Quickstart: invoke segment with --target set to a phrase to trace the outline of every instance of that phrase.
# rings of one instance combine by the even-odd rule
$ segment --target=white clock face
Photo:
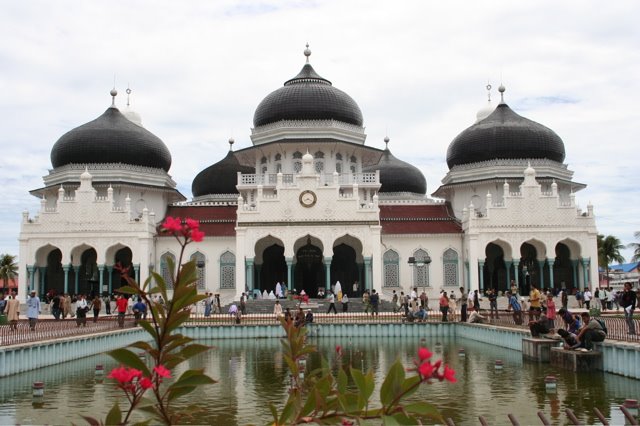
[[[305,207],[311,207],[316,203],[317,199],[315,193],[311,191],[307,190],[305,191],[304,191],[300,194],[299,199],[300,203]]]

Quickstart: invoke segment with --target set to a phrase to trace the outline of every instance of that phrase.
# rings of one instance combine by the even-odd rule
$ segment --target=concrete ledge
[[[559,342],[558,340],[543,338],[522,338],[522,352],[523,358],[539,362],[546,363],[550,363],[550,357],[551,349],[558,346]]]
[[[573,350],[566,350],[563,348],[551,348],[550,364],[558,367],[576,372],[586,372],[602,370],[603,368],[603,363],[602,352],[595,351],[585,352]]]

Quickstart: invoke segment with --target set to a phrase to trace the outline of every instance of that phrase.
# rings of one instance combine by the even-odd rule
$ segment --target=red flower
[[[147,377],[143,377],[143,378],[139,380],[139,383],[142,388],[145,389],[145,390],[153,387],[153,382]]]
[[[142,377],[141,371],[135,369],[131,369],[124,367],[117,367],[112,370],[107,378],[112,378],[116,380],[121,384],[130,383],[134,378],[138,378]]]
[[[446,380],[452,383],[454,383],[457,381],[455,377],[455,371],[449,367],[450,366],[445,365],[444,370],[441,377]]]
[[[180,218],[176,218],[169,216],[165,218],[165,220],[161,226],[162,226],[162,228],[169,232],[178,232],[182,231],[182,224]]]
[[[185,221],[187,227],[192,230],[198,230],[199,228],[199,221],[190,218],[186,218]]]
[[[423,361],[429,359],[433,354],[427,348],[423,347],[420,347],[418,351],[418,356],[421,361]]]
[[[418,371],[422,377],[422,378],[426,379],[431,377],[434,371],[434,368],[429,361],[425,361],[418,367]]]
[[[169,378],[171,377],[171,373],[170,370],[169,370],[162,365],[157,365],[159,366],[154,367],[154,372],[160,377]]]
[[[198,229],[192,229],[191,232],[191,239],[195,242],[201,242],[203,239],[205,234],[201,231]]]
[[[336,345],[335,349],[337,354],[337,355],[341,356],[342,354],[342,347],[340,345]]]

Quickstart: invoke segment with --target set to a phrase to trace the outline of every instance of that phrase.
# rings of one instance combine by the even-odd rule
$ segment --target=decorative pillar
[[[364,259],[365,271],[364,269],[365,279],[364,288],[370,290],[372,287],[371,278],[371,274],[372,258],[370,257],[364,257]]]
[[[78,266],[74,268],[75,273],[74,288],[74,294],[76,295],[78,294],[79,286],[79,272],[81,265],[78,265]]]
[[[68,293],[69,275],[69,271],[71,267],[70,263],[69,265],[63,265],[64,277],[64,292],[65,294]]]
[[[259,288],[263,287],[261,285],[261,274],[262,264],[256,264],[255,266],[255,270],[254,285]]]
[[[540,260],[538,261],[539,269],[539,289],[543,289],[544,287],[544,268],[545,260]]]
[[[287,283],[287,287],[290,292],[294,288],[293,277],[293,258],[286,258],[287,272],[287,279],[288,279]]]
[[[553,268],[555,261],[554,259],[547,259],[547,262],[549,266],[549,273],[550,277],[549,286],[550,288],[554,288],[554,270]]]
[[[253,269],[254,263],[254,259],[252,258],[246,258],[245,261],[246,278],[246,282],[245,287],[249,293],[253,293],[254,288]]]
[[[332,257],[324,257],[325,273],[325,290],[327,290],[328,291],[331,287],[330,270],[332,259]]]
[[[102,291],[104,283],[104,274],[105,266],[103,263],[102,265],[98,265],[99,277],[99,285],[98,292],[96,293],[100,294],[103,292]],[[138,282],[137,279],[136,282]]]
[[[578,281],[578,277],[577,270],[579,261],[577,260],[571,260],[572,270],[573,277],[573,281],[574,287],[579,288],[580,288],[579,282]]]
[[[107,266],[108,280],[108,293],[109,295],[112,294],[113,282],[113,266]]]
[[[479,293],[483,294],[484,288],[484,266],[485,262],[482,260],[478,260],[479,280]]]
[[[35,271],[35,267],[31,265],[32,266],[27,265],[28,277],[28,293],[30,293],[34,288]]]
[[[519,275],[519,266],[520,260],[518,259],[514,259],[513,261],[514,271],[514,275],[515,285],[518,290],[518,294],[520,294]]]
[[[588,286],[589,282],[589,269],[590,259],[588,258],[582,258],[583,274],[583,284],[580,288],[580,290],[584,290],[585,287]]]
[[[135,281],[138,283],[140,283],[140,264],[135,264],[134,266],[133,264],[135,276]],[[101,274],[101,280],[102,278],[102,272]],[[103,267],[104,269],[104,266]],[[102,286],[101,287],[102,289]]]
[[[511,269],[513,262],[511,261],[505,261],[506,269],[506,287],[508,291],[510,289],[511,275]]]

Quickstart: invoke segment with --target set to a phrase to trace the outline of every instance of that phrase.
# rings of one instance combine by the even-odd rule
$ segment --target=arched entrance
[[[263,261],[261,265],[256,265],[256,267],[259,271],[259,284],[256,288],[269,292],[273,289],[275,294],[276,283],[279,282],[282,284],[286,282],[287,278],[287,267],[284,252],[284,247],[276,244],[274,244],[264,249],[262,256]]]
[[[330,280],[331,284],[335,284],[339,280],[343,291],[351,296],[353,283],[360,280],[360,273],[359,266],[356,261],[357,257],[355,249],[347,244],[342,243],[333,247],[333,255],[330,270]]]
[[[553,267],[554,287],[560,289],[565,288],[569,290],[576,288],[576,284],[574,280],[574,269],[571,260],[571,252],[568,246],[562,243],[558,243],[555,248],[555,253],[556,255]]]
[[[295,289],[299,292],[304,289],[306,293],[313,297],[317,295],[318,287],[325,287],[325,268],[323,262],[323,253],[321,248],[313,244],[310,237],[307,237],[307,243],[299,248],[296,253],[296,262],[294,274],[294,281]]]
[[[527,243],[523,243],[520,248],[521,257],[520,261],[521,285],[527,295],[531,289],[531,284],[534,284],[540,288],[540,273],[541,273],[537,257],[537,249],[531,244]]]
[[[125,279],[122,275],[123,270],[127,269],[129,278],[135,278],[135,272],[132,263],[132,252],[130,248],[124,247],[117,251],[114,257],[114,266],[116,266],[122,270],[117,270],[115,267],[113,268],[111,280],[112,284],[112,290],[116,290],[122,286],[128,285]]]
[[[78,284],[78,294],[93,295],[100,292],[99,285],[100,280],[99,271],[97,263],[97,254],[95,249],[91,248],[84,251],[81,256],[81,264],[79,269]]]
[[[508,275],[506,265],[504,260],[505,254],[502,248],[498,245],[490,242],[485,249],[486,259],[483,274],[484,290],[491,288],[495,290],[504,292],[509,289]]]
[[[52,291],[56,294],[60,294],[64,293],[64,272],[61,261],[62,259],[62,252],[58,249],[54,249],[48,254],[44,286],[44,292],[48,293]],[[44,294],[39,295],[44,297]]]

